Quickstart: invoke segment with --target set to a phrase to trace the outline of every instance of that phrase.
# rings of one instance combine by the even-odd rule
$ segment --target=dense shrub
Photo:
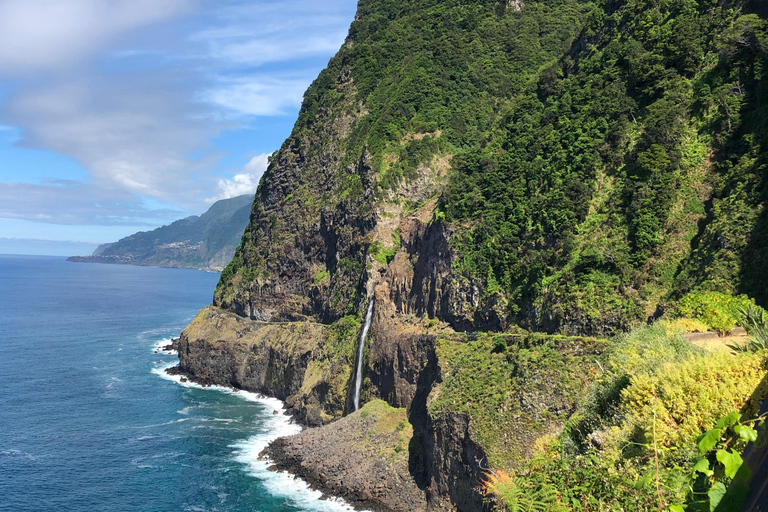
[[[715,292],[706,292],[704,293],[692,293],[685,296],[679,301],[676,311],[677,316],[698,320],[706,324],[709,329],[723,333],[728,332],[745,322],[743,311],[750,307],[755,307],[754,301],[745,295],[733,296]]]

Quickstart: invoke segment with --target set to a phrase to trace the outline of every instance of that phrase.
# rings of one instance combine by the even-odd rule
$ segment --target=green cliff
[[[133,234],[116,242],[102,245],[90,256],[82,257],[71,257],[67,261],[101,263],[108,263],[181,268],[195,268],[209,270],[221,270],[232,258],[237,247],[241,242],[242,235],[249,218],[253,196],[245,195],[238,197],[217,201],[203,215],[190,217],[176,221],[169,225],[150,231]]]
[[[180,369],[199,381],[229,384],[282,397],[299,417],[333,435],[360,420],[332,423],[350,411],[357,336],[369,300],[376,300],[363,360],[363,402],[379,399],[405,411],[413,434],[408,446],[408,482],[397,481],[403,497],[423,491],[427,510],[658,510],[686,499],[686,470],[695,460],[696,437],[733,409],[752,415],[764,393],[765,355],[702,351],[682,336],[696,330],[728,331],[745,320],[737,305],[768,305],[766,187],[768,163],[768,13],[762,2],[741,0],[475,0],[361,0],[345,44],[307,91],[297,123],[262,179],[241,245],[221,275],[213,303],[182,335]],[[286,440],[278,466],[300,469],[320,486],[339,480]],[[406,510],[376,497],[383,490],[363,483],[344,495],[393,510]],[[315,444],[331,451],[324,436]]]

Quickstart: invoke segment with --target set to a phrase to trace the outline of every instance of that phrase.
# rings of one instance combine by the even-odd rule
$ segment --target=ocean
[[[25,512],[69,511],[150,512],[193,511],[254,512],[334,511],[351,510],[345,503],[321,499],[321,495],[287,474],[270,472],[257,455],[271,439],[301,430],[282,411],[280,401],[222,388],[204,388],[170,377],[162,370],[177,363],[176,355],[157,351],[181,331],[200,308],[210,303],[218,274],[192,270],[72,263],[49,257],[0,256],[0,511]]]

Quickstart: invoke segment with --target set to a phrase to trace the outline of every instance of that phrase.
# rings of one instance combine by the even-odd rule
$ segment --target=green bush
[[[371,243],[368,253],[373,256],[374,259],[384,266],[388,265],[394,258],[400,248],[401,243],[401,239],[399,227],[394,230],[391,236],[392,237],[393,247],[390,249],[385,249],[381,243],[377,240]]]
[[[745,295],[734,296],[716,292],[706,292],[704,293],[691,293],[685,296],[679,301],[676,311],[677,317],[686,317],[704,322],[712,330],[723,333],[728,332],[744,322],[744,311],[751,307],[756,307],[754,301]]]

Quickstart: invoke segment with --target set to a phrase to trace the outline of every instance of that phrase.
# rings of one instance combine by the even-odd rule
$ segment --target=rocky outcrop
[[[346,343],[349,334],[320,324],[305,322],[281,324],[258,323],[214,307],[208,307],[199,312],[195,319],[182,333],[177,345],[180,363],[174,371],[182,373],[204,385],[224,385],[277,397],[285,402],[290,411],[306,425],[319,425],[340,417],[344,407],[347,383],[351,375],[353,355],[351,344]],[[356,326],[351,326],[350,331],[356,331]]]
[[[409,446],[412,442],[413,431],[406,418],[405,410],[392,408],[382,401],[372,401],[361,410],[327,426],[308,430],[291,437],[277,439],[261,454],[273,461],[276,469],[290,471],[316,487],[331,495],[343,497],[346,501],[366,509],[387,512],[422,512],[427,510],[427,502],[424,494],[409,475]]]

